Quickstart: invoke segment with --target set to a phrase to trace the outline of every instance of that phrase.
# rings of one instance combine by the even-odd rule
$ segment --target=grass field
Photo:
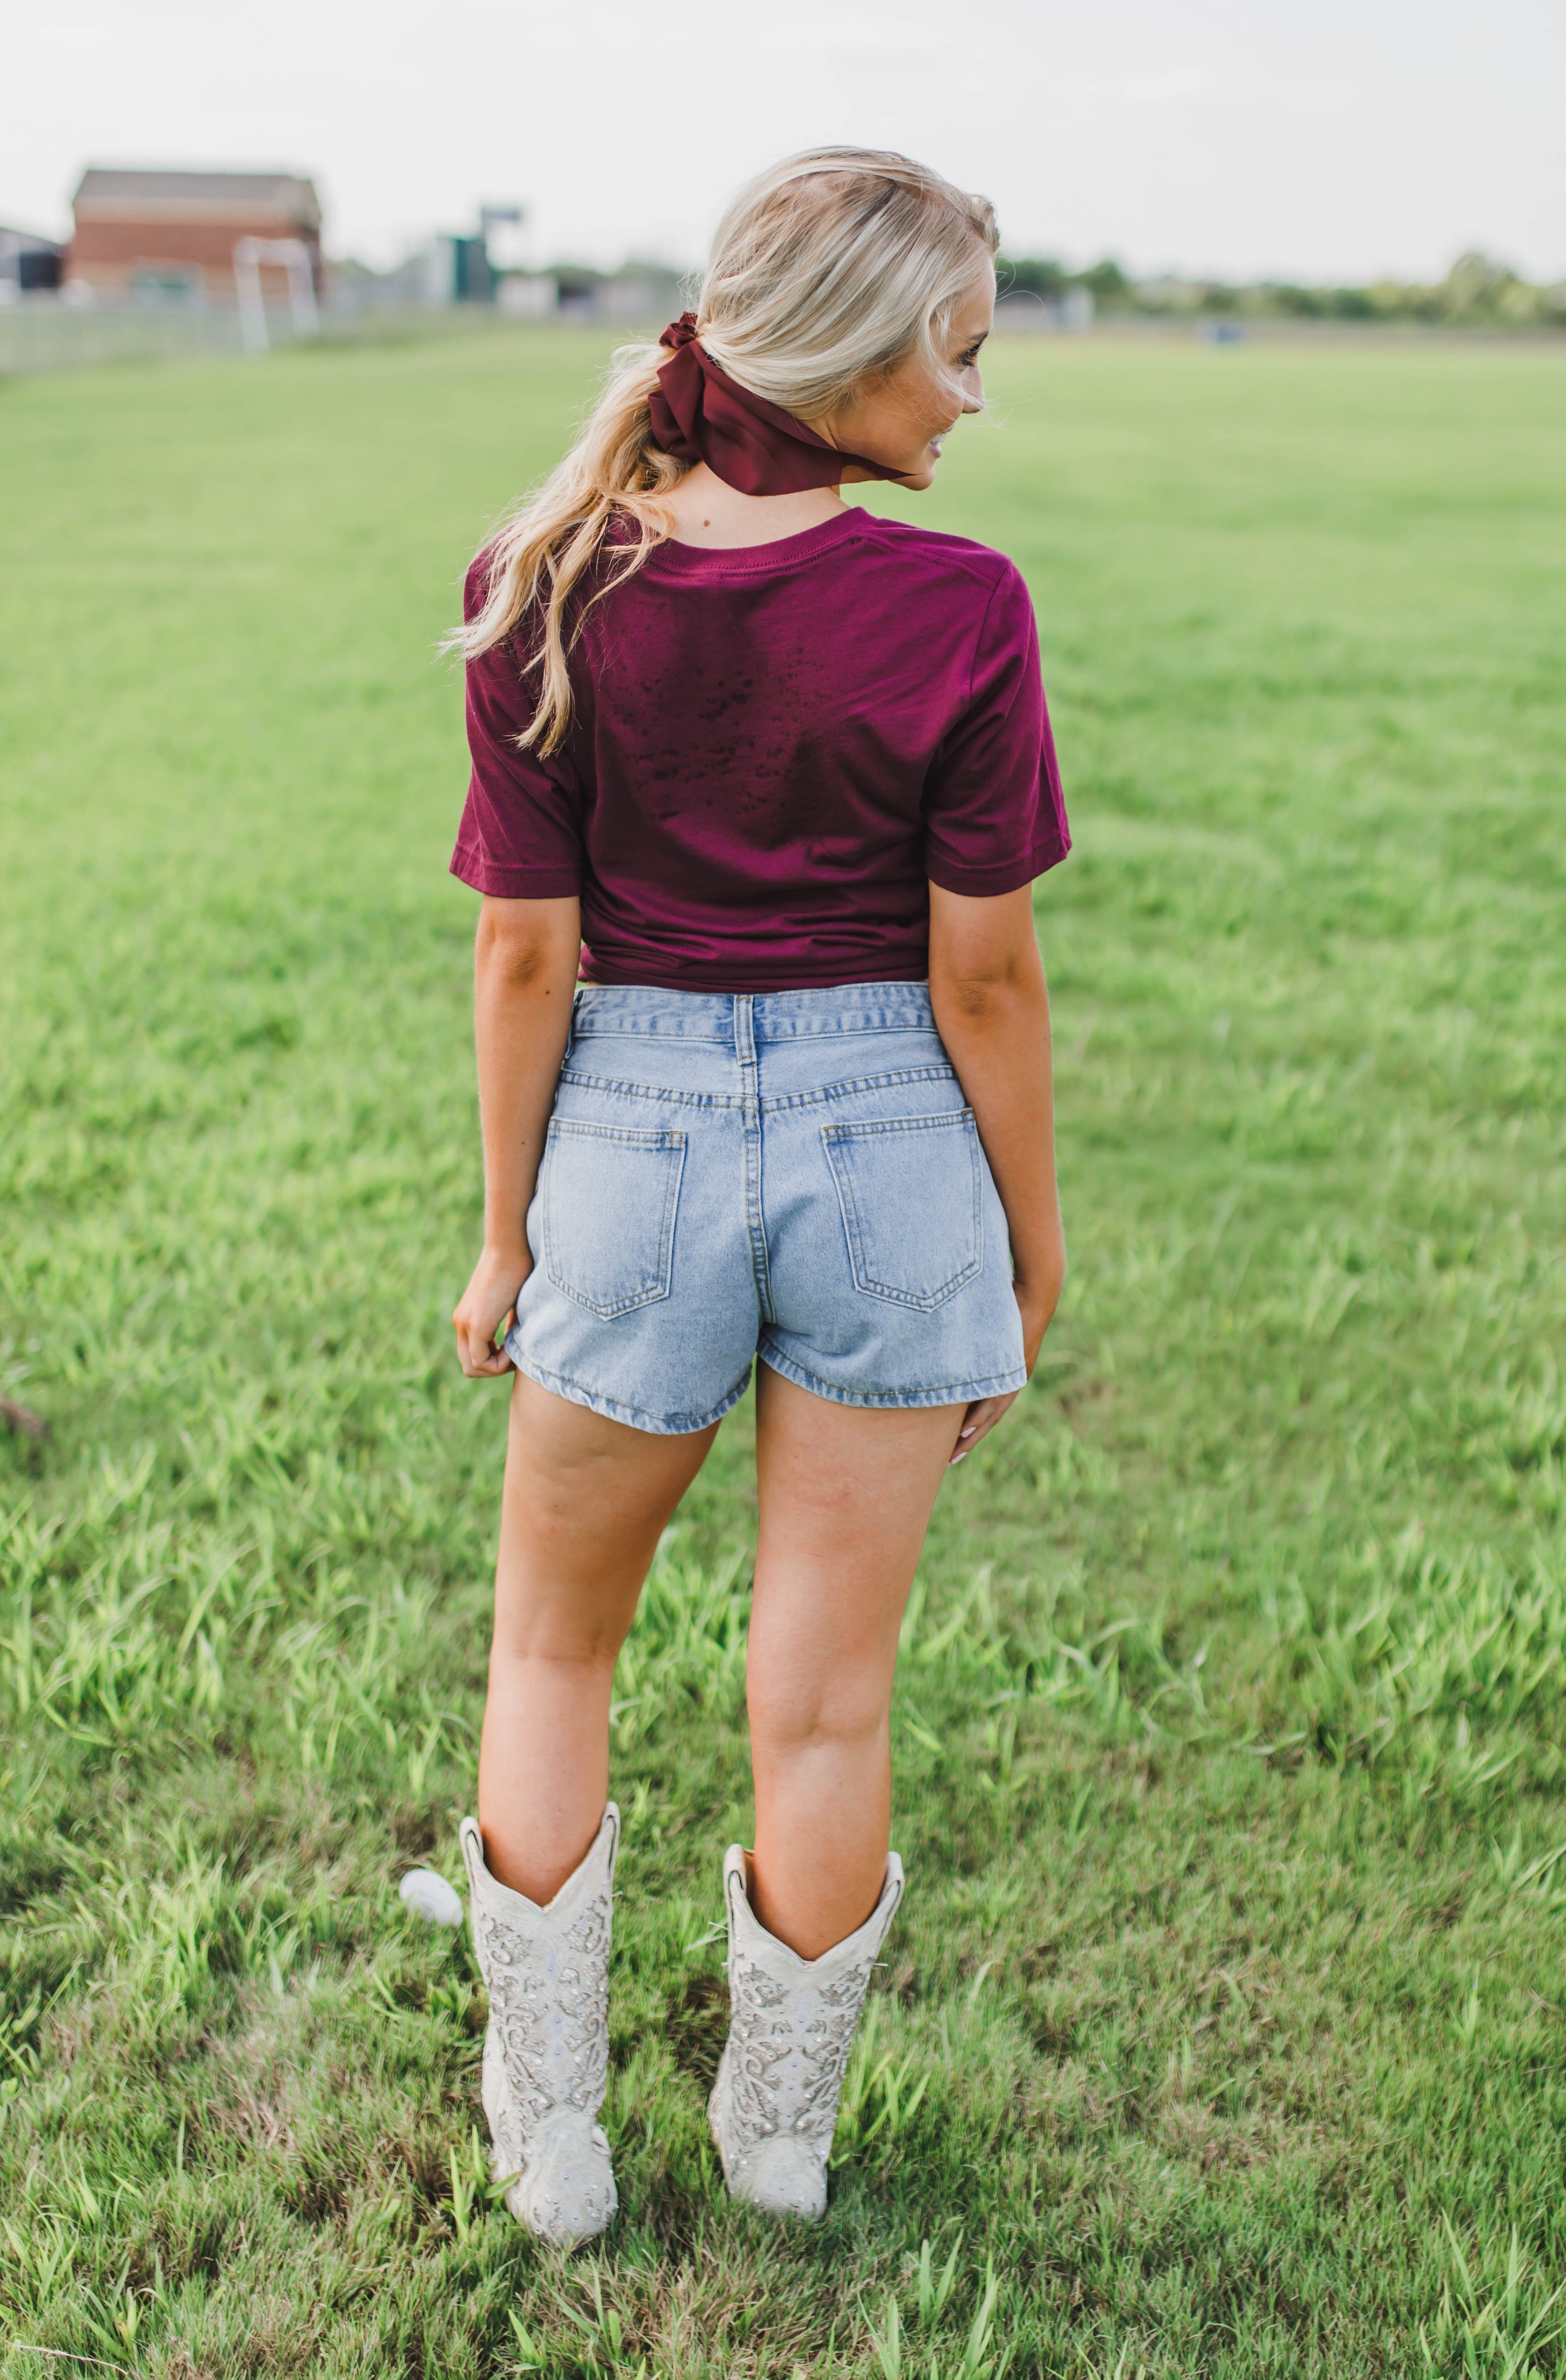
[[[464,779],[456,682],[431,650],[487,520],[555,451],[602,346],[584,334],[528,334],[0,385],[0,740],[4,752],[1,1388],[48,1417],[49,1440],[0,1436],[0,2374],[237,2374],[1059,2375],[1059,2380],[1566,2373],[1566,843],[1561,823],[1565,355],[1550,350],[1004,343],[991,365],[997,422],[958,438],[919,516],[1007,548],[1034,586],[1078,846],[1038,899],[1056,1003],[1071,1285],[1034,1389],[943,1494],[910,1612],[893,1727],[908,1898],[849,2079],[829,2220],[781,2233],[726,2203],[701,2118],[722,2029],[718,1858],[747,1821],[741,1664],[751,1521],[747,1406],[732,1418],[660,1561],[623,1668],[614,1783],[625,1813],[608,2108],[624,2214],[596,2251],[551,2256],[490,2205],[476,2126],[480,2002],[467,1949],[404,1919],[395,1882],[414,1859],[459,1874],[454,1827],[470,1803],[505,1401],[456,1374],[446,1316],[475,1251],[480,1189],[467,1011],[472,898],[443,875]]]

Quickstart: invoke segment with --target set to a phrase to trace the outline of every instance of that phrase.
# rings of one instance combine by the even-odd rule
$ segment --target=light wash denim
[[[697,1430],[719,1419],[745,1392],[754,1357],[818,1396],[866,1408],[954,1405],[1022,1388],[1026,1376],[1003,1208],[922,983],[875,984],[744,996],[589,985],[579,990],[528,1229],[536,1267],[521,1293],[505,1351],[521,1372],[564,1398],[637,1428],[665,1435]]]

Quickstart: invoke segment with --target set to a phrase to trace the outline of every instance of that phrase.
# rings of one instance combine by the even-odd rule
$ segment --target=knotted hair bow
[[[734,490],[752,495],[773,495],[839,484],[850,465],[876,479],[897,480],[898,471],[833,446],[797,418],[739,385],[709,356],[698,337],[695,314],[687,311],[662,332],[659,345],[673,350],[649,399],[653,441],[664,452],[688,464],[704,463]]]

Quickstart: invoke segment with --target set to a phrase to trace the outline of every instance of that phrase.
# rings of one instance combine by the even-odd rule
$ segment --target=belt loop
[[[753,994],[734,995],[734,1020],[736,1058],[742,1068],[755,1069],[756,1049],[754,1028]]]

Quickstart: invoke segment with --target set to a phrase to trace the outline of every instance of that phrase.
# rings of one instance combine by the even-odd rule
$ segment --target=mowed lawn
[[[909,1614],[893,1727],[907,1897],[848,2080],[829,2219],[781,2231],[726,2202],[702,2117],[722,2028],[719,1857],[748,1828],[742,1652],[753,1514],[747,1406],[729,1422],[658,1563],[618,1687],[614,1789],[625,1812],[607,2109],[624,2212],[606,2240],[571,2258],[541,2252],[489,2200],[476,2086],[483,2006],[467,1946],[404,1917],[395,1885],[414,1861],[459,1875],[455,1824],[471,1802],[505,1393],[459,1378],[446,1317],[476,1249],[480,1184],[467,1005],[473,898],[444,875],[465,776],[456,675],[432,650],[485,524],[556,455],[606,345],[588,334],[501,333],[233,364],[103,370],[0,387],[1,1098],[0,1389],[48,1418],[47,1441],[0,1432],[0,2374],[239,2374],[1070,2375],[1510,2375],[1566,2370],[1566,837],[1562,821],[1566,351],[1507,346],[1000,342],[992,423],[962,431],[917,516],[1012,552],[1033,585],[1078,846],[1038,901],[1055,999],[1071,1283],[1033,1389],[943,1494]]]

